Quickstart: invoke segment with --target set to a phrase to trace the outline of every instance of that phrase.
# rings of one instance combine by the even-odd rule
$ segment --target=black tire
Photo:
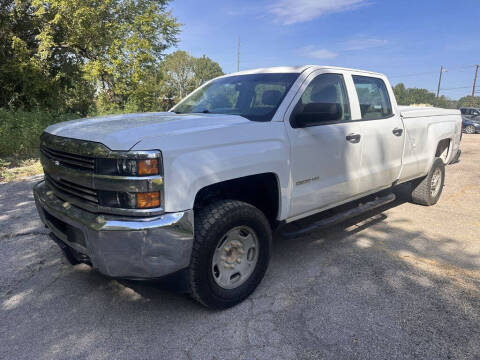
[[[445,166],[441,158],[436,158],[433,163],[432,167],[426,177],[412,181],[412,201],[417,204],[428,206],[431,206],[437,203],[441,195],[443,189],[445,176]],[[438,191],[434,194],[432,194],[432,177],[436,171],[440,171],[440,182]]]
[[[475,130],[476,130],[474,126],[473,125],[469,125],[465,127],[465,133],[470,134],[475,134]]]
[[[272,237],[271,229],[268,221],[264,214],[257,208],[247,203],[234,200],[222,200],[195,211],[195,236],[188,275],[188,279],[191,297],[207,307],[214,309],[223,309],[231,307],[241,302],[249,296],[260,283],[267,269],[270,260]],[[254,270],[244,283],[233,289],[226,289],[219,286],[214,280],[212,272],[212,261],[215,250],[221,238],[230,230],[239,226],[248,226],[256,233],[259,245],[258,259]]]

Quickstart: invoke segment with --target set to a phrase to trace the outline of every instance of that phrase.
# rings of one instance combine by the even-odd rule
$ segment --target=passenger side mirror
[[[325,123],[337,121],[342,119],[343,115],[343,111],[341,105],[337,103],[313,103],[303,106],[303,110],[302,108],[297,106],[293,112],[290,121],[293,128],[302,128],[319,125]]]

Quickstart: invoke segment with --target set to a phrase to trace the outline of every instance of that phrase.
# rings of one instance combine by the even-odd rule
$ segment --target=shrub
[[[52,124],[73,119],[79,118],[79,115],[71,114],[61,114],[45,111],[35,111],[29,112],[21,110],[13,111],[0,108],[0,157],[19,157],[34,156],[38,154],[39,142],[39,138],[44,129]]]

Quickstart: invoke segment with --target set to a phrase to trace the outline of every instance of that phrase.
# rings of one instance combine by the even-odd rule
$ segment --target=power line
[[[439,89],[442,91],[452,90],[463,89],[471,88],[470,87],[470,86],[463,86],[461,87],[444,88]]]
[[[389,76],[389,78],[393,78],[408,77],[424,75],[431,74],[435,74],[438,72],[436,71],[432,72],[428,72],[420,73],[411,74],[401,75]]]
[[[451,72],[468,72],[472,71],[473,68],[475,68],[475,66],[469,66],[468,68],[458,69],[451,70]]]
[[[461,66],[449,67],[449,71],[462,71],[462,69],[465,71],[464,69],[470,69],[476,66],[474,65],[465,65]]]
[[[427,72],[415,73],[410,74],[398,75],[389,76],[389,78],[395,78],[408,77],[425,75],[438,74],[438,72],[436,71],[431,71]],[[457,71],[462,72],[468,71],[465,69],[470,69],[475,67],[477,65],[464,65],[466,66],[448,67],[448,72],[453,72]]]

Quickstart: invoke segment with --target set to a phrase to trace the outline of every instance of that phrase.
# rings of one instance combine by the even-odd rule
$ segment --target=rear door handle
[[[346,136],[346,140],[352,143],[356,143],[360,142],[361,136],[360,134],[351,133]]]
[[[399,128],[394,128],[392,131],[392,133],[396,136],[401,136],[403,132],[403,129]]]

